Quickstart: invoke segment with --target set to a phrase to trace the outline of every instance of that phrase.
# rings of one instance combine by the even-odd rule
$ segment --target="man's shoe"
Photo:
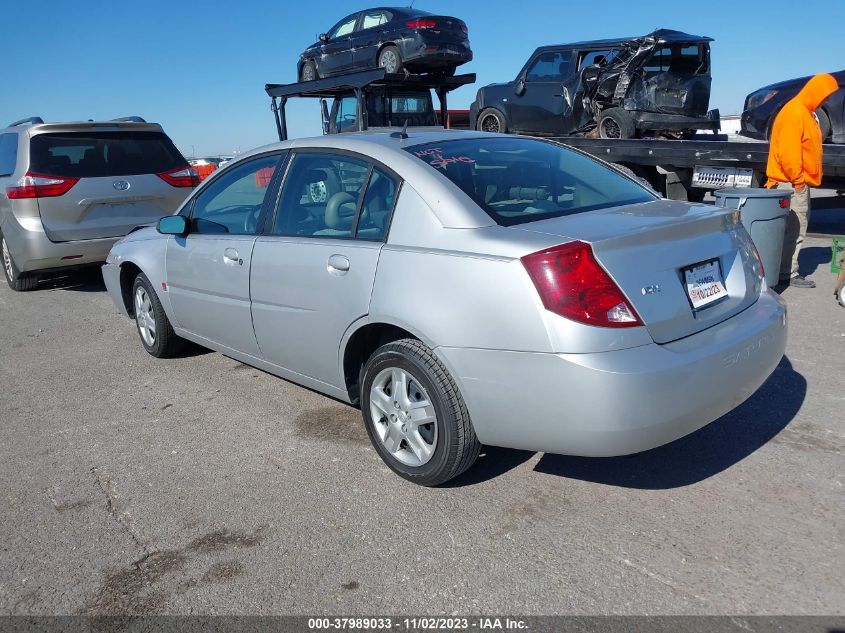
[[[799,275],[793,277],[787,282],[790,286],[794,287],[803,288],[815,288],[816,286],[815,282],[807,279],[803,276]]]

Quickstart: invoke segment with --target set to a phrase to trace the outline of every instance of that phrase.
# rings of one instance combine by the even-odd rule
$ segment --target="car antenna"
[[[406,118],[403,127],[401,131],[391,133],[390,138],[408,139],[407,129],[409,121]]]

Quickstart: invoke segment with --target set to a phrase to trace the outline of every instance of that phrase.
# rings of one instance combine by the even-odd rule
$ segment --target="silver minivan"
[[[101,122],[44,123],[38,116],[16,122],[0,130],[0,233],[4,274],[10,286],[17,291],[34,290],[41,272],[104,262],[113,242],[139,227],[153,223],[162,216],[173,213],[199,181],[198,176],[159,125],[134,116]]]

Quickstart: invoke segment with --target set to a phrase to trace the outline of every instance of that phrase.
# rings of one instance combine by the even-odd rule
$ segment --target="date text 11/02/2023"
[[[342,617],[308,618],[308,630],[388,630],[392,629],[413,631],[426,630],[456,631],[461,630],[527,630],[528,626],[527,622],[521,619],[506,617],[488,617],[478,616],[473,618],[463,617],[405,617],[401,618],[389,617]]]

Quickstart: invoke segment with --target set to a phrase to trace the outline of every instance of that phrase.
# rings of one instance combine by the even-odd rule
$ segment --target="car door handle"
[[[228,265],[232,265],[236,264],[241,265],[243,264],[243,260],[239,256],[238,251],[233,248],[228,248],[224,250],[223,257],[224,263]]]
[[[335,254],[329,257],[327,264],[327,271],[334,274],[343,274],[349,271],[350,267],[350,262],[348,258],[342,255]]]

